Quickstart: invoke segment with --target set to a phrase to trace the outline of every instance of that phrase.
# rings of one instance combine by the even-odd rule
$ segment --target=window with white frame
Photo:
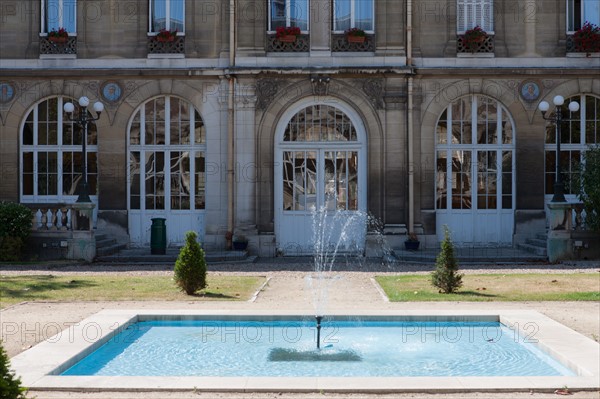
[[[164,29],[171,31],[184,32],[185,10],[185,0],[150,0],[150,32],[159,32]]]
[[[567,0],[567,28],[568,32],[573,32],[579,29],[587,22],[600,26],[600,0]]]
[[[54,97],[38,103],[29,113],[22,127],[20,149],[21,190],[20,194],[22,202],[67,202],[74,199],[78,193],[78,185],[82,178],[82,132],[80,128],[66,117],[63,111],[63,104],[68,101],[79,107],[77,102],[64,97]],[[88,126],[87,145],[87,173],[90,195],[97,195],[97,129],[95,123],[91,122]]]
[[[46,33],[63,28],[71,35],[76,34],[76,21],[77,17],[76,8],[76,0],[41,0],[41,32]]]
[[[462,35],[466,31],[475,27],[476,26],[480,26],[486,33],[493,33],[494,29],[494,0],[457,0],[457,33]]]
[[[353,28],[358,28],[370,33],[374,32],[374,0],[334,0],[333,5],[334,31],[344,31]]]
[[[563,112],[564,118],[570,121],[562,121],[561,128],[560,170],[565,184],[565,194],[571,194],[575,192],[573,185],[577,180],[574,175],[579,173],[579,166],[583,160],[583,156],[590,145],[600,144],[600,97],[589,95],[582,95],[566,99]],[[546,129],[545,162],[545,193],[549,196],[553,195],[556,178],[556,130],[553,124],[548,123]],[[577,113],[573,113],[568,110],[568,104],[573,101],[577,101],[580,105],[580,109]],[[571,199],[575,199],[574,193]]]
[[[308,15],[309,11],[308,6],[308,0],[269,0],[269,22],[268,30],[273,31],[281,27],[297,27],[304,31],[308,31],[309,29]]]

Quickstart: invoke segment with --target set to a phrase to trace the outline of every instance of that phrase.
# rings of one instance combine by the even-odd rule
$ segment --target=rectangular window
[[[76,33],[76,20],[77,16],[76,9],[76,0],[42,0],[41,14],[42,16],[42,25],[41,29],[42,33],[47,33],[54,30],[58,31],[60,28],[64,28],[70,35]]]
[[[358,28],[370,33],[374,32],[374,0],[334,0],[334,31],[344,31],[353,28]]]
[[[573,32],[581,28],[586,21],[596,25],[600,25],[600,0],[567,0],[567,28],[568,32]]]
[[[488,33],[493,33],[494,29],[493,0],[457,0],[457,33],[462,35],[466,31],[475,27],[475,26],[479,26]]]
[[[158,32],[164,29],[171,31],[184,32],[185,10],[185,0],[150,0],[150,32]]]
[[[308,15],[309,11],[308,6],[308,0],[269,0],[269,31],[274,31],[280,27],[298,27],[303,31],[308,31]]]

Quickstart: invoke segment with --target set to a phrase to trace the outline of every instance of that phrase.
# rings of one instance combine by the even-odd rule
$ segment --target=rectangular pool
[[[222,320],[186,321],[147,321],[132,324],[101,347],[66,371],[61,375],[130,376],[222,376],[323,377],[466,376],[574,376],[574,372],[537,348],[535,336],[523,336],[498,322],[421,322],[363,321],[359,318],[355,321],[324,320],[322,324],[320,349],[316,348],[316,329],[314,321],[304,319],[281,321],[226,321]]]

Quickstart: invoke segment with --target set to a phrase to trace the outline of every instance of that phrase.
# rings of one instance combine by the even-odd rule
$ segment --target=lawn
[[[171,275],[157,276],[137,276],[101,275],[97,276],[69,275],[36,275],[4,276],[0,277],[0,307],[5,307],[24,301],[107,301],[142,300],[186,301],[195,300],[229,300],[240,301],[249,300],[265,281],[265,277],[255,276],[225,276],[208,274],[208,287],[193,296],[189,296],[179,290],[176,286]]]
[[[480,274],[463,276],[463,287],[456,294],[442,294],[430,284],[430,275],[377,276],[376,280],[384,290],[390,301],[518,301],[600,301],[600,273],[595,274]]]

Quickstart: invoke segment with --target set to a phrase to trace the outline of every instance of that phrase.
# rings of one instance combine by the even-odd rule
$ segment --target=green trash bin
[[[152,218],[151,233],[151,254],[166,254],[166,229],[165,218]]]

